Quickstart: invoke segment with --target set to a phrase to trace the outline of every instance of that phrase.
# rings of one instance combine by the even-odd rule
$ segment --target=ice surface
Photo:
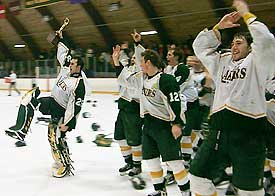
[[[47,127],[45,123],[37,123],[36,118],[42,116],[41,112],[36,112],[31,126],[31,131],[26,138],[27,146],[17,148],[14,144],[16,140],[10,138],[4,134],[4,130],[15,124],[17,112],[21,97],[16,95],[9,97],[7,91],[0,91],[0,146],[1,144],[0,153],[1,157],[0,164],[0,196],[86,196],[144,196],[153,191],[153,187],[150,181],[146,166],[147,165],[143,164],[144,176],[147,182],[147,187],[143,190],[136,190],[132,187],[130,182],[127,177],[123,177],[119,175],[118,170],[124,163],[117,144],[113,142],[111,147],[98,147],[92,142],[98,133],[111,134],[107,137],[113,137],[114,125],[118,110],[115,101],[119,96],[113,95],[95,94],[88,98],[91,102],[85,102],[78,121],[76,129],[67,134],[68,142],[72,155],[75,176],[69,176],[59,179],[51,177],[51,165],[53,161],[51,156],[50,149],[47,138]],[[180,196],[180,192],[175,184],[168,187],[168,194],[172,196]],[[101,127],[99,131],[92,131],[91,127],[92,123],[98,123]],[[82,118],[82,112],[91,112],[91,118]],[[85,143],[76,143],[76,136],[80,135],[83,139]],[[49,95],[48,93],[42,93],[43,97]],[[97,105],[94,108],[93,104]]]

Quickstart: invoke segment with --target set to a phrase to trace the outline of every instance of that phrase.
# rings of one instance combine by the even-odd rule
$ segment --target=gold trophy
[[[59,35],[62,31],[69,23],[69,18],[65,18],[63,23],[59,30],[58,31],[49,33],[48,38],[47,36],[47,41],[51,43],[52,45],[57,46],[58,43],[60,38]]]

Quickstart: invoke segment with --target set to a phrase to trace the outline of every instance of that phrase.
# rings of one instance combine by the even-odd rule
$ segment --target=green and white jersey
[[[144,117],[145,114],[150,114],[150,115],[163,120],[166,121],[174,121],[176,117],[169,103],[168,104],[169,98],[161,91],[160,86],[160,81],[161,77],[168,77],[162,73],[159,73],[150,79],[148,76],[145,76],[144,81],[142,92],[141,101],[141,117]],[[173,100],[174,99],[178,101],[180,101],[179,93],[175,92],[175,93],[171,92],[171,96]]]
[[[154,117],[165,121],[172,122],[178,124],[183,124],[182,120],[180,120],[185,118],[183,116],[181,119],[181,112],[180,99],[178,91],[179,91],[179,87],[174,77],[170,75],[166,74],[160,72],[155,75],[150,77],[142,72],[139,72],[135,74],[130,73],[124,68],[118,78],[118,83],[129,88],[134,88],[138,90],[141,94],[140,99],[140,114],[142,118],[144,115],[148,114]]]
[[[76,122],[77,117],[81,109],[84,99],[86,92],[84,82],[82,75],[86,78],[84,73],[79,73],[71,75],[70,72],[70,62],[72,58],[70,53],[70,49],[63,42],[59,42],[57,52],[57,58],[61,66],[61,69],[58,75],[54,86],[52,90],[51,95],[57,103],[65,109],[64,124],[68,126],[73,129],[75,128]]]
[[[191,76],[190,71],[188,67],[181,63],[178,65],[174,66],[174,67],[169,65],[164,69],[164,73],[170,74],[174,76],[180,87],[180,94],[183,95],[183,96],[187,102],[194,102],[197,98],[198,100],[198,94],[197,90],[194,85],[194,82]],[[184,102],[184,99],[183,100]]]
[[[205,30],[200,32],[193,43],[193,47],[196,55],[207,69],[214,81],[216,86],[212,113],[218,112],[224,109],[227,109],[232,111],[255,119],[260,118],[266,115],[265,90],[265,81],[271,78],[275,68],[274,63],[275,45],[275,41],[274,37],[263,23],[256,21],[254,17],[248,24],[248,28],[253,38],[252,50],[247,57],[238,61],[233,61],[231,53],[227,53],[221,54],[217,52],[217,49],[220,44],[220,33],[215,30]]]

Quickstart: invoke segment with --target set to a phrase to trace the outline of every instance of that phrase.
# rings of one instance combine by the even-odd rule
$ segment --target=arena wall
[[[117,94],[118,92],[118,88],[117,79],[115,78],[90,78],[88,80],[93,93],[110,93]],[[52,88],[54,84],[56,79],[30,79],[18,78],[17,81],[16,85],[18,89],[22,91],[31,89],[34,82],[37,84],[42,91],[50,91]],[[0,79],[0,90],[8,90],[9,86],[9,83],[5,83],[5,79]]]

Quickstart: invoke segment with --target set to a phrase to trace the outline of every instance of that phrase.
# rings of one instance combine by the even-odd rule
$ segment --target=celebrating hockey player
[[[232,184],[238,189],[238,195],[243,196],[264,196],[263,181],[263,175],[265,156],[265,142],[264,131],[266,122],[265,83],[268,78],[271,79],[274,69],[275,39],[264,24],[258,21],[256,16],[249,12],[249,8],[245,1],[241,0],[234,0],[233,5],[237,11],[225,15],[212,30],[205,30],[199,33],[194,42],[193,47],[196,55],[203,64],[208,70],[215,82],[216,88],[212,111],[210,131],[209,135],[203,143],[191,164],[190,173],[190,187],[192,192],[204,196],[217,195],[216,190],[211,180],[216,173],[218,169],[231,163],[233,168]],[[217,49],[221,42],[220,30],[240,26],[237,22],[242,17],[248,28],[250,33],[239,33],[235,35],[231,45],[231,52],[223,54],[218,53]]]
[[[56,32],[59,39],[57,53],[57,58],[61,66],[61,69],[54,86],[52,90],[51,96],[38,98],[40,92],[38,88],[35,88],[26,93],[26,95],[22,98],[18,113],[16,124],[5,131],[7,135],[22,141],[24,140],[29,130],[35,110],[39,110],[43,115],[51,115],[51,121],[48,127],[48,138],[55,163],[53,165],[53,176],[59,178],[71,173],[72,168],[69,150],[65,138],[66,132],[75,128],[78,115],[81,109],[85,94],[85,86],[87,86],[85,73],[81,71],[84,65],[82,59],[79,57],[72,57],[69,49],[62,35],[61,31]]]
[[[193,151],[192,146],[191,133],[193,129],[199,129],[196,126],[196,116],[199,112],[198,92],[194,85],[194,81],[192,80],[189,68],[181,62],[183,55],[182,51],[177,47],[173,48],[169,48],[166,59],[168,64],[166,68],[165,68],[163,72],[174,76],[180,88],[179,93],[181,97],[181,112],[185,114],[186,121],[185,126],[183,130],[181,141],[181,151],[185,166],[189,167],[189,165]],[[168,185],[174,182],[174,176],[169,166],[167,169],[167,174],[165,177]]]
[[[121,85],[130,88],[137,89],[140,94],[140,114],[144,119],[144,123],[142,141],[142,147],[143,159],[147,163],[154,186],[155,191],[148,196],[163,196],[168,195],[165,186],[165,181],[163,177],[163,170],[161,166],[160,158],[170,166],[174,174],[182,195],[189,195],[189,181],[187,177],[187,172],[183,165],[179,154],[180,150],[180,139],[183,122],[181,116],[181,104],[179,94],[179,87],[174,77],[162,72],[164,66],[160,59],[159,55],[155,52],[151,50],[145,50],[141,55],[141,64],[142,72],[134,73],[126,69],[123,69],[119,76],[118,80]]]
[[[118,101],[118,105],[119,111],[115,125],[114,139],[116,140],[120,147],[121,152],[124,158],[126,165],[118,170],[122,176],[128,173],[129,176],[134,176],[139,175],[142,171],[141,163],[142,157],[141,147],[142,129],[142,121],[140,117],[139,95],[131,93],[132,90],[122,86],[120,88],[120,97]],[[115,65],[116,65],[117,75],[119,75],[123,68],[130,69],[134,72],[140,71],[140,65],[136,65],[134,56],[133,56],[129,65],[129,58],[125,51],[125,43],[120,46],[113,47],[113,53],[112,57]]]

